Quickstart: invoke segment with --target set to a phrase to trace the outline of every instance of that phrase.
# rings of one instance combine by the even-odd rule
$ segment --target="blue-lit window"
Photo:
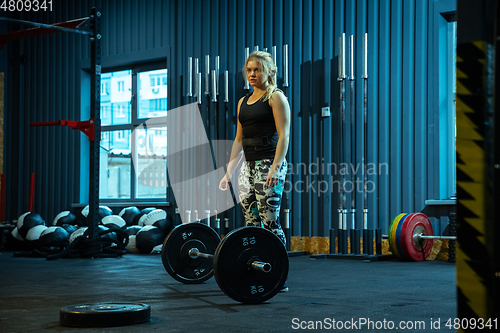
[[[134,130],[150,118],[166,116],[167,108],[167,69],[146,65],[122,70],[102,72],[101,77],[101,133],[100,178],[100,198],[103,202],[120,200],[133,201],[166,201],[167,192],[165,155],[167,151],[166,127],[150,127]],[[159,166],[164,165],[164,169],[158,170]],[[153,166],[155,170],[154,174],[150,172]],[[151,175],[156,177],[153,182]]]
[[[448,199],[456,196],[456,152],[455,148],[456,136],[456,59],[457,37],[457,23],[453,12],[441,13],[439,18],[438,51],[439,56],[438,60],[439,66],[439,90],[437,94],[439,98],[439,153],[437,157],[439,165],[439,199]]]

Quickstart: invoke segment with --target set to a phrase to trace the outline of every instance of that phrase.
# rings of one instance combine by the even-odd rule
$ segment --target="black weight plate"
[[[214,253],[220,241],[220,237],[212,227],[196,222],[179,225],[173,229],[166,238],[163,244],[161,255],[163,264],[167,272],[175,279],[183,283],[190,284],[201,283],[209,279],[213,276],[213,259],[199,257],[195,259],[190,258],[188,254],[189,250],[196,247],[200,252],[210,254]]]
[[[223,239],[217,248],[214,258],[214,271],[216,280],[221,290],[228,296],[239,302],[250,304],[256,304],[264,302],[273,297],[279,292],[287,278],[289,266],[288,254],[281,240],[270,231],[259,227],[244,227],[232,231]],[[248,261],[257,260],[271,264],[271,271],[267,273],[250,269]]]
[[[150,306],[146,304],[118,303],[91,303],[87,304],[83,304],[67,306],[60,309],[60,322],[62,326],[77,327],[109,327],[131,325],[147,322],[150,320]]]

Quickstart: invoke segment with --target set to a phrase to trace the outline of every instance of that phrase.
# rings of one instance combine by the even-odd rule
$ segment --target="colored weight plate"
[[[395,223],[397,227],[397,221],[404,215],[406,215],[403,213],[401,214],[400,214],[393,219],[390,226],[389,227],[389,233],[388,237],[389,243],[389,248],[394,255],[396,255],[394,249],[396,245],[393,240],[393,236],[395,229],[394,230],[394,225]]]
[[[213,254],[215,251],[220,241],[219,235],[210,227],[201,223],[194,222],[180,225],[173,229],[166,238],[162,248],[161,255],[163,264],[167,272],[175,279],[183,283],[190,284],[201,283],[209,279],[213,276],[213,260],[209,258],[198,257],[194,259],[189,256],[189,249],[196,248],[202,253]]]
[[[407,223],[409,219],[413,214],[405,214],[400,220],[397,227],[395,236],[397,249],[398,249],[398,253],[401,259],[406,260],[408,256],[408,254],[405,248],[403,247],[402,242],[401,232],[403,228]]]
[[[150,320],[150,306],[145,304],[119,303],[91,303],[87,304],[83,304],[67,306],[60,309],[60,322],[62,326],[77,327],[109,327],[131,325],[147,322]]]
[[[399,235],[399,239],[401,246],[404,260],[411,260],[411,258],[408,251],[408,247],[406,242],[406,238],[404,236],[408,231],[408,221],[409,223],[411,217],[416,214],[412,214],[406,218],[405,222],[402,226],[401,231]]]
[[[390,232],[389,237],[391,240],[391,250],[393,255],[397,258],[401,258],[401,257],[398,251],[398,248],[396,240],[396,231],[397,233],[399,223],[404,216],[408,214],[404,213],[398,215],[394,221],[394,225],[393,223]]]
[[[422,253],[422,246],[418,242],[415,236],[421,233],[429,236],[433,235],[432,225],[431,225],[430,221],[426,215],[421,213],[416,213],[409,219],[408,224],[402,237],[404,237],[404,246],[406,246],[408,253],[408,260],[420,261],[424,260]],[[433,245],[433,239],[424,239],[423,242],[423,251],[426,258],[430,253],[432,249]]]
[[[399,252],[397,238],[396,236],[398,227],[400,222],[402,221],[407,214],[405,213],[396,220],[393,226],[393,228],[391,234],[392,241],[393,247],[393,253],[399,260],[401,257],[401,256]]]
[[[402,213],[397,216],[392,227],[390,235],[391,240],[392,244],[391,250],[393,254],[397,257],[399,257],[399,254],[397,248],[396,237],[397,227],[400,221],[406,214],[407,213]]]
[[[214,271],[216,280],[221,290],[228,296],[239,302],[250,304],[256,304],[264,302],[273,297],[278,293],[287,279],[289,266],[288,254],[281,240],[270,231],[259,227],[244,227],[232,231],[223,239],[217,248],[214,259]],[[271,270],[267,273],[251,269],[248,263],[255,260],[271,264]]]
[[[393,244],[392,239],[393,228],[395,221],[399,218],[404,215],[404,213],[396,216],[392,221],[389,227],[388,237],[389,247],[392,253]]]

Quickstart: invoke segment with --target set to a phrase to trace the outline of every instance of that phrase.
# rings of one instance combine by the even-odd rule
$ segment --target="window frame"
[[[130,138],[131,142],[130,145],[131,149],[130,158],[131,162],[130,169],[130,198],[99,198],[100,202],[107,204],[143,204],[147,203],[158,204],[164,204],[169,202],[169,185],[168,180],[165,189],[165,197],[159,198],[137,198],[137,178],[135,166],[132,160],[132,156],[134,156],[136,147],[136,138],[133,134],[135,129],[151,118],[139,118],[138,93],[138,78],[140,73],[145,72],[164,69],[168,70],[166,59],[158,61],[133,63],[135,64],[112,67],[112,66],[102,69],[102,73],[106,73],[131,70],[131,116],[130,123],[113,125],[101,125],[101,137],[103,132],[108,132],[126,130],[130,130],[131,134]],[[169,95],[168,74],[167,75],[167,96]],[[167,99],[167,111],[170,103],[168,96]],[[165,166],[165,173],[167,171]],[[102,105],[101,110],[102,113]]]

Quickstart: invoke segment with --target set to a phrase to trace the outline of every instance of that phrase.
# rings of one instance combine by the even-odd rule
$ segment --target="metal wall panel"
[[[204,121],[210,116],[212,140],[217,126],[220,139],[234,139],[237,101],[245,94],[242,72],[245,47],[277,48],[278,84],[289,99],[292,114],[290,147],[288,157],[293,173],[288,178],[289,186],[296,189],[285,197],[284,206],[291,208],[292,232],[294,236],[327,236],[329,227],[338,225],[337,212],[339,197],[333,182],[339,179],[339,85],[337,79],[338,36],[344,32],[355,39],[355,96],[356,113],[354,166],[361,163],[362,127],[362,35],[368,32],[368,162],[372,167],[368,179],[373,183],[373,192],[368,195],[369,227],[380,226],[385,234],[392,217],[401,212],[422,211],[426,199],[439,199],[440,164],[434,160],[439,153],[436,141],[439,136],[439,107],[435,95],[440,81],[435,79],[436,59],[436,8],[454,1],[376,0],[217,0],[162,1],[158,0],[102,1],[103,65],[110,67],[150,60],[154,57],[166,57],[169,71],[169,109],[193,102],[187,95],[187,57],[199,58],[202,73],[205,66],[205,55],[210,55],[211,68],[216,56],[220,56],[221,88],[225,69],[229,71],[229,103],[223,103],[221,94],[218,103],[211,103],[204,94],[200,108]],[[86,137],[67,128],[29,128],[29,122],[63,119],[80,119],[83,114],[81,96],[86,96],[80,84],[89,56],[89,44],[86,37],[63,33],[8,43],[9,71],[7,77],[6,132],[6,173],[11,181],[8,191],[8,215],[12,220],[25,211],[29,192],[29,173],[36,172],[35,210],[50,220],[60,211],[79,201],[81,188],[85,188],[81,168],[80,153]],[[92,1],[59,1],[53,13],[24,15],[22,19],[50,23],[88,16]],[[283,44],[289,45],[289,87],[283,87]],[[362,195],[355,192],[357,203],[357,226],[361,227]],[[244,224],[238,207],[227,214],[239,225]],[[325,106],[331,107],[331,117],[322,117],[320,109]],[[351,99],[347,91],[347,107]],[[217,107],[218,120],[214,115]]]

